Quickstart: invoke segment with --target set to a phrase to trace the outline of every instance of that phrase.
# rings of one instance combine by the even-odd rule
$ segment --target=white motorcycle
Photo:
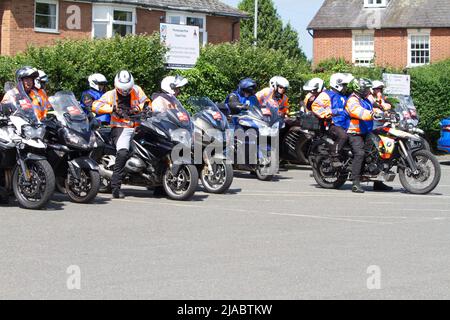
[[[55,176],[52,168],[44,155],[47,147],[43,142],[45,132],[45,128],[36,118],[33,110],[20,107],[20,103],[16,104],[13,103],[2,106],[0,116],[0,186],[8,195],[12,193],[14,194],[20,206],[27,209],[40,209],[46,206],[54,192],[55,184]],[[5,114],[4,110],[9,110],[8,114]]]

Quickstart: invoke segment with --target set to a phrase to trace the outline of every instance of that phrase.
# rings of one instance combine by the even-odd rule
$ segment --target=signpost
[[[385,88],[384,93],[390,95],[401,95],[410,96],[410,86],[411,80],[410,75],[396,74],[383,74],[383,81],[385,84]]]
[[[198,26],[193,26],[161,23],[160,26],[160,31],[161,41],[169,50],[166,56],[166,64],[168,69],[189,69],[194,67],[200,54],[199,34],[200,35]]]

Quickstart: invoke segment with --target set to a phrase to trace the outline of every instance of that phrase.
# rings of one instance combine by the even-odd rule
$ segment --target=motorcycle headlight
[[[190,146],[192,143],[192,138],[190,133],[186,130],[174,130],[170,132],[170,136],[172,141],[177,142],[186,146]]]
[[[30,125],[24,125],[22,128],[22,133],[25,138],[30,139],[43,139],[45,134],[45,128],[41,126],[37,127],[34,127]]]
[[[66,142],[68,145],[72,145],[78,147],[82,147],[87,144],[87,141],[80,136],[76,134],[66,130],[64,134]],[[92,140],[92,135],[91,138]]]

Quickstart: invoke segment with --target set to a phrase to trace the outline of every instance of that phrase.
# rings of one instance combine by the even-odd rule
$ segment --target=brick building
[[[159,30],[160,22],[200,26],[200,40],[202,44],[228,42],[238,40],[240,36],[240,21],[246,14],[217,0],[81,0],[0,0],[0,42],[2,55],[13,55],[26,49],[27,45],[51,45],[56,39],[67,38],[75,39],[86,38],[104,38],[116,35],[152,33]]]
[[[357,65],[368,66],[372,65],[383,66],[390,66],[401,68],[418,66],[445,59],[450,58],[450,1],[432,0],[325,0],[324,4],[310,23],[308,29],[313,37],[313,60],[315,65],[328,58],[343,58]]]

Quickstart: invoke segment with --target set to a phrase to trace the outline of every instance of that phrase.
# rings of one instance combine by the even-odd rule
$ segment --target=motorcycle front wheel
[[[81,169],[80,179],[75,179],[69,172],[66,179],[65,184],[65,189],[67,194],[72,202],[77,203],[89,203],[93,201],[97,195],[99,191],[100,187],[100,175],[98,171],[96,171],[85,169]]]
[[[197,188],[198,184],[199,177],[197,169],[194,165],[184,165],[177,174],[173,174],[170,168],[166,170],[163,176],[163,187],[167,194],[172,200],[183,201],[190,200],[193,196]]]
[[[213,164],[213,172],[209,172],[207,164],[204,166],[200,178],[203,186],[208,193],[217,194],[222,194],[228,191],[233,181],[233,168],[231,164],[221,163]]]
[[[28,182],[24,173],[19,165],[15,168],[13,175],[13,192],[21,207],[26,209],[37,210],[46,206],[54,192],[55,188],[55,177],[54,172],[47,160],[41,160],[37,161],[31,161],[27,162],[27,173],[29,178]]]
[[[415,173],[410,167],[403,168],[399,168],[399,176],[402,186],[409,192],[413,194],[427,194],[434,190],[440,182],[441,174],[441,170],[439,162],[435,156],[431,152],[424,150],[420,150],[413,153],[412,157],[416,164],[418,170]]]

